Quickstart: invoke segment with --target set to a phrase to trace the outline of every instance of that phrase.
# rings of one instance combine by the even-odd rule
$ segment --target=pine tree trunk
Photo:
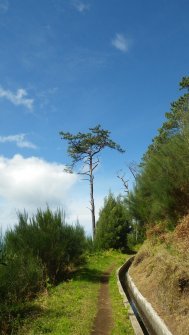
[[[92,223],[92,227],[93,239],[94,241],[95,233],[95,225],[96,227],[95,218],[95,212],[94,195],[93,182],[94,178],[93,175],[93,171],[92,156],[90,158],[90,199],[91,207]]]

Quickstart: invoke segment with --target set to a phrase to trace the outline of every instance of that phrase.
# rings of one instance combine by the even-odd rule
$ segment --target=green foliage
[[[130,200],[131,208],[135,208],[135,217],[140,218],[142,222],[151,222],[163,219],[176,223],[179,217],[184,216],[188,211],[189,205],[189,161],[188,140],[180,136],[175,136],[160,148],[158,152],[154,154],[145,166],[142,173],[137,179],[137,184],[133,193],[130,194]]]
[[[61,131],[60,134],[61,138],[68,141],[68,153],[72,160],[72,163],[71,168],[75,167],[74,166],[77,162],[85,160],[87,157],[92,156],[92,157],[97,154],[103,149],[107,147],[118,150],[118,151],[123,153],[124,151],[120,146],[110,139],[110,131],[102,129],[100,125],[97,125],[97,126],[93,128],[89,128],[90,132],[86,133],[82,133],[80,132],[75,135],[72,134],[68,132],[65,132]]]
[[[173,226],[177,223],[178,219],[187,213],[189,208],[189,152],[188,148],[189,140],[189,93],[186,93],[175,102],[171,104],[171,111],[166,114],[166,120],[159,130],[159,134],[153,140],[142,160],[140,173],[137,177],[134,189],[128,196],[129,209],[133,216],[142,224],[147,223],[154,224],[160,220],[167,220],[169,228]],[[180,84],[181,88],[188,88],[189,77],[185,77]]]
[[[68,272],[84,261],[84,255],[87,245],[83,229],[79,225],[71,226],[67,225],[65,221],[65,217],[60,210],[53,212],[48,208],[44,211],[38,210],[36,215],[29,219],[27,213],[19,213],[18,217],[19,221],[15,228],[7,232],[2,243],[3,247],[3,252],[6,251],[6,266],[0,264],[0,333],[5,334],[9,334],[17,333],[17,329],[20,322],[22,306],[33,298],[42,290],[47,289],[67,276]]]
[[[127,236],[129,225],[129,218],[127,209],[124,203],[120,197],[115,198],[112,193],[109,193],[108,197],[105,198],[104,202],[104,206],[101,210],[97,224],[95,239],[95,246],[100,249],[110,249],[108,248],[119,249],[125,251],[127,248]]]
[[[6,257],[4,244],[4,240],[1,232],[0,234],[0,266],[3,266],[1,265],[5,266],[7,265],[6,262]]]
[[[0,334],[17,334],[17,329],[19,325],[23,309],[24,304],[32,298],[43,289],[45,284],[44,279],[43,271],[43,267],[40,261],[30,255],[25,254],[21,255],[13,255],[7,257],[7,266],[1,266],[0,271],[0,311],[1,309],[0,318]]]
[[[183,88],[189,89],[189,77],[183,77],[181,82],[180,83],[180,89],[185,89]]]
[[[1,302],[5,300],[7,304],[12,304],[17,303],[21,301],[27,300],[32,297],[44,287],[43,271],[43,267],[40,261],[30,255],[30,254],[26,255],[26,254],[21,255],[15,254],[11,256],[9,256],[7,260],[7,266],[1,268],[0,275],[0,298]]]
[[[152,140],[152,144],[148,148],[148,149],[143,158],[142,162],[142,166],[147,162],[150,157],[160,149],[163,144],[167,143],[170,139],[176,135],[180,134],[184,136],[186,130],[188,130],[189,124],[189,92],[188,92],[182,96],[176,101],[171,104],[171,111],[165,114],[166,120],[158,131],[158,135]],[[189,89],[189,77],[184,77],[180,83],[180,89]]]
[[[91,236],[87,236],[86,239],[86,252],[87,254],[91,254],[95,253],[96,250],[95,249],[94,242]]]
[[[48,208],[44,211],[38,210],[36,215],[29,220],[27,214],[19,213],[19,223],[13,231],[7,232],[5,239],[6,247],[10,255],[18,254],[19,255],[30,254],[41,261],[45,270],[45,276],[53,283],[54,283],[62,279],[70,267],[77,264],[82,260],[82,256],[85,249],[85,244],[86,242],[83,228],[79,225],[73,226],[66,225],[64,216],[59,209],[54,213]]]
[[[145,228],[143,225],[141,225],[139,221],[133,220],[132,224],[131,225],[132,228],[130,233],[128,235],[127,240],[128,248],[131,250],[136,251],[139,246],[143,243],[146,237],[146,233]]]

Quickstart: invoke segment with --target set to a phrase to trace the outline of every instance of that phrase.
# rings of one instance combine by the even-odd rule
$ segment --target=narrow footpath
[[[112,266],[108,271],[103,273],[100,280],[101,284],[99,292],[98,305],[98,309],[97,314],[94,321],[93,328],[91,335],[109,335],[113,327],[112,312],[111,303],[109,293],[109,285],[108,287],[109,279],[110,275],[114,267]]]

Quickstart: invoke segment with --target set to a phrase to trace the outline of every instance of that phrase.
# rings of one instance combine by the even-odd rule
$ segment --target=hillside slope
[[[156,226],[148,232],[148,238],[138,253],[130,270],[130,273],[136,285],[141,292],[152,305],[168,326],[174,335],[184,335],[189,334],[189,214],[179,223],[174,232],[168,234],[160,225]]]

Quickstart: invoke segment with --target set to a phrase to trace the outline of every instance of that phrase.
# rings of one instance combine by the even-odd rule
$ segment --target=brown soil
[[[93,328],[91,335],[109,335],[113,327],[112,312],[110,298],[109,293],[109,289],[108,285],[110,273],[112,272],[113,268],[112,266],[108,271],[103,273],[100,280],[101,284],[99,292],[98,305],[98,309],[97,314],[94,321]]]

